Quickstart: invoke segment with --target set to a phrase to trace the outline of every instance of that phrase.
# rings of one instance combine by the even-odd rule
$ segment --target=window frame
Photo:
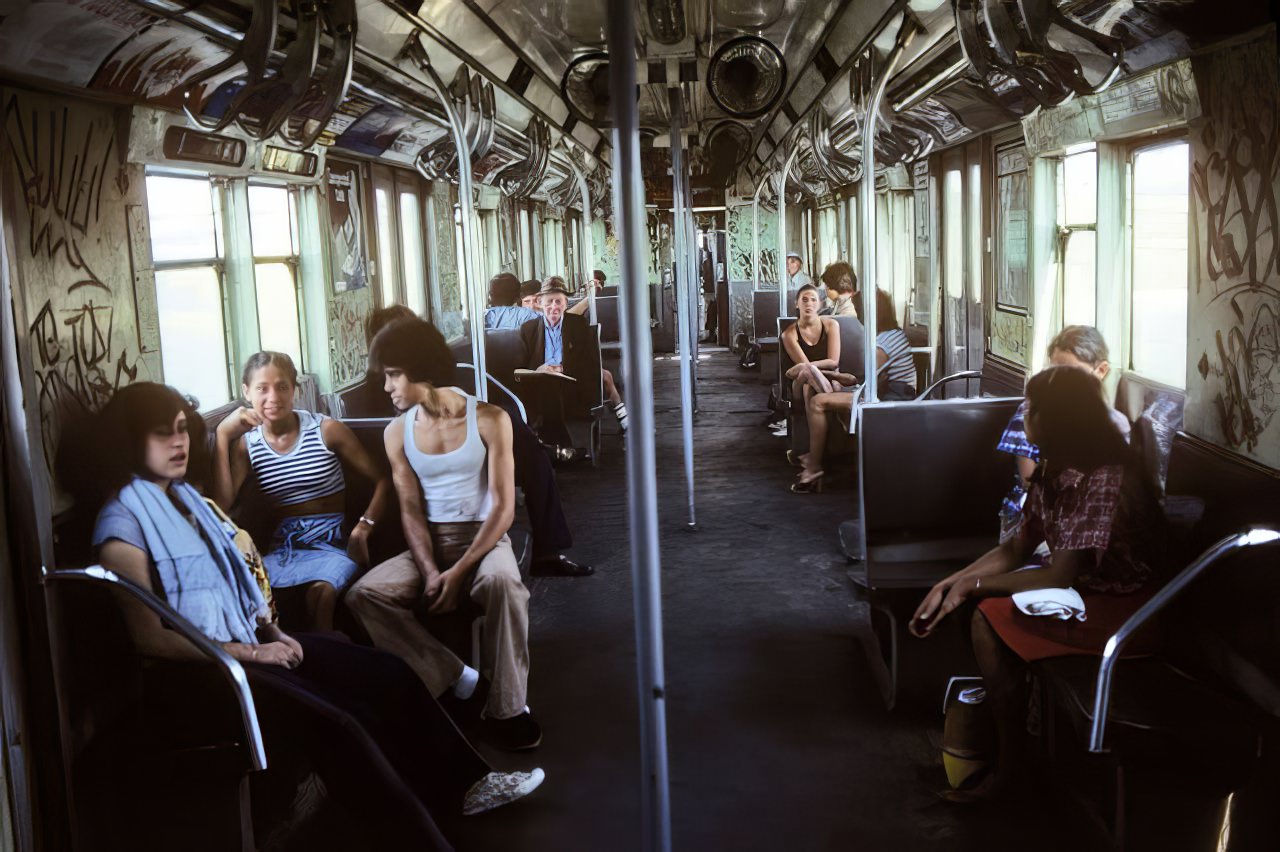
[[[220,312],[224,388],[228,397],[209,405],[207,400],[200,400],[202,411],[210,411],[237,399],[236,368],[232,354],[235,350],[234,331],[229,303],[230,298],[227,271],[227,200],[224,196],[225,180],[206,173],[158,167],[147,167],[144,171],[144,194],[148,225],[148,248],[154,257],[154,246],[150,232],[151,199],[145,181],[149,176],[188,180],[204,184],[209,190],[215,255],[211,257],[158,261],[152,259],[153,286],[158,287],[154,277],[155,273],[212,268],[217,283]],[[163,332],[157,310],[157,346],[159,350],[162,374],[164,359]]]

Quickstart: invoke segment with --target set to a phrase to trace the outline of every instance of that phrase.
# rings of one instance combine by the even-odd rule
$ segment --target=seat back
[[[514,370],[524,366],[527,356],[524,344],[518,329],[491,329],[485,331],[485,345],[486,371],[505,386],[511,387],[514,380]],[[470,352],[459,361],[467,363],[471,361]]]
[[[129,837],[136,848],[243,849],[240,788],[248,772],[268,765],[254,705],[241,667],[156,596],[97,566],[86,569],[54,572],[46,576],[44,587],[74,847],[80,850],[115,849],[120,837]],[[148,610],[172,632],[171,642],[186,646],[182,660],[145,659],[129,628],[129,617],[146,617]]]
[[[925,587],[995,545],[999,533],[998,515],[1001,499],[1010,488],[1015,469],[1011,457],[996,450],[996,443],[1022,399],[1020,397],[907,401],[861,406],[858,414],[859,480],[868,585],[874,588]]]
[[[1021,396],[1024,392],[1026,379],[1026,369],[994,357],[987,353],[983,359],[979,392],[980,396],[991,397]]]
[[[1194,584],[1194,588],[1180,598],[1170,619],[1180,627],[1173,635],[1177,662],[1190,670],[1224,683],[1266,712],[1280,719],[1280,585],[1277,546],[1251,548],[1224,558]],[[1182,561],[1225,536],[1259,524],[1280,529],[1280,473],[1181,431],[1173,439],[1168,468],[1167,501],[1195,498],[1203,503],[1203,512],[1195,526]]]
[[[595,300],[596,316],[597,323],[600,327],[600,338],[603,343],[617,343],[620,339],[619,317],[618,310],[618,296],[609,296],[597,295]]]
[[[753,291],[753,317],[755,340],[767,339],[776,333],[779,315],[778,290],[759,290]]]
[[[862,377],[864,372],[865,351],[864,328],[860,320],[855,316],[834,317],[840,328],[841,354],[839,363],[840,371]]]

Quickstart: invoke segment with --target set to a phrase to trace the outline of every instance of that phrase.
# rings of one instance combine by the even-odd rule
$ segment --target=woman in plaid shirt
[[[1030,479],[1025,505],[1017,531],[977,561],[933,586],[911,620],[911,633],[921,637],[931,634],[942,619],[970,600],[979,601],[972,615],[972,643],[1000,729],[1001,758],[997,773],[971,795],[983,796],[1009,787],[1018,774],[1017,759],[1029,752],[1020,741],[1025,734],[1025,663],[1045,657],[1099,653],[1108,637],[1155,591],[1163,515],[1134,455],[1113,422],[1096,376],[1074,367],[1052,367],[1030,379],[1027,392],[1026,435],[1040,449],[1040,459]],[[1087,621],[1029,616],[1016,609],[1010,596],[1019,591],[1075,587],[1085,602]],[[1130,655],[1150,651],[1152,636],[1131,644]],[[1033,553],[1041,540],[1048,544],[1049,556],[1039,561]]]

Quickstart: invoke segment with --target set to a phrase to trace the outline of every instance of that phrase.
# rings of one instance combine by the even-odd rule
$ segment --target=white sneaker
[[[474,784],[467,792],[464,798],[463,811],[464,816],[476,815],[516,801],[528,795],[538,788],[545,778],[543,770],[536,768],[529,772],[491,772]]]

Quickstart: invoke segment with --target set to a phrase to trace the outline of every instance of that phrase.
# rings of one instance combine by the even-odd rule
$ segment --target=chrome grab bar
[[[1097,679],[1089,747],[1091,753],[1105,752],[1104,738],[1113,682],[1114,668],[1120,652],[1135,632],[1164,607],[1207,568],[1222,557],[1239,549],[1273,543],[1280,540],[1280,531],[1262,526],[1228,536],[1215,543],[1173,579],[1126,621],[1108,641],[1103,652]]]

